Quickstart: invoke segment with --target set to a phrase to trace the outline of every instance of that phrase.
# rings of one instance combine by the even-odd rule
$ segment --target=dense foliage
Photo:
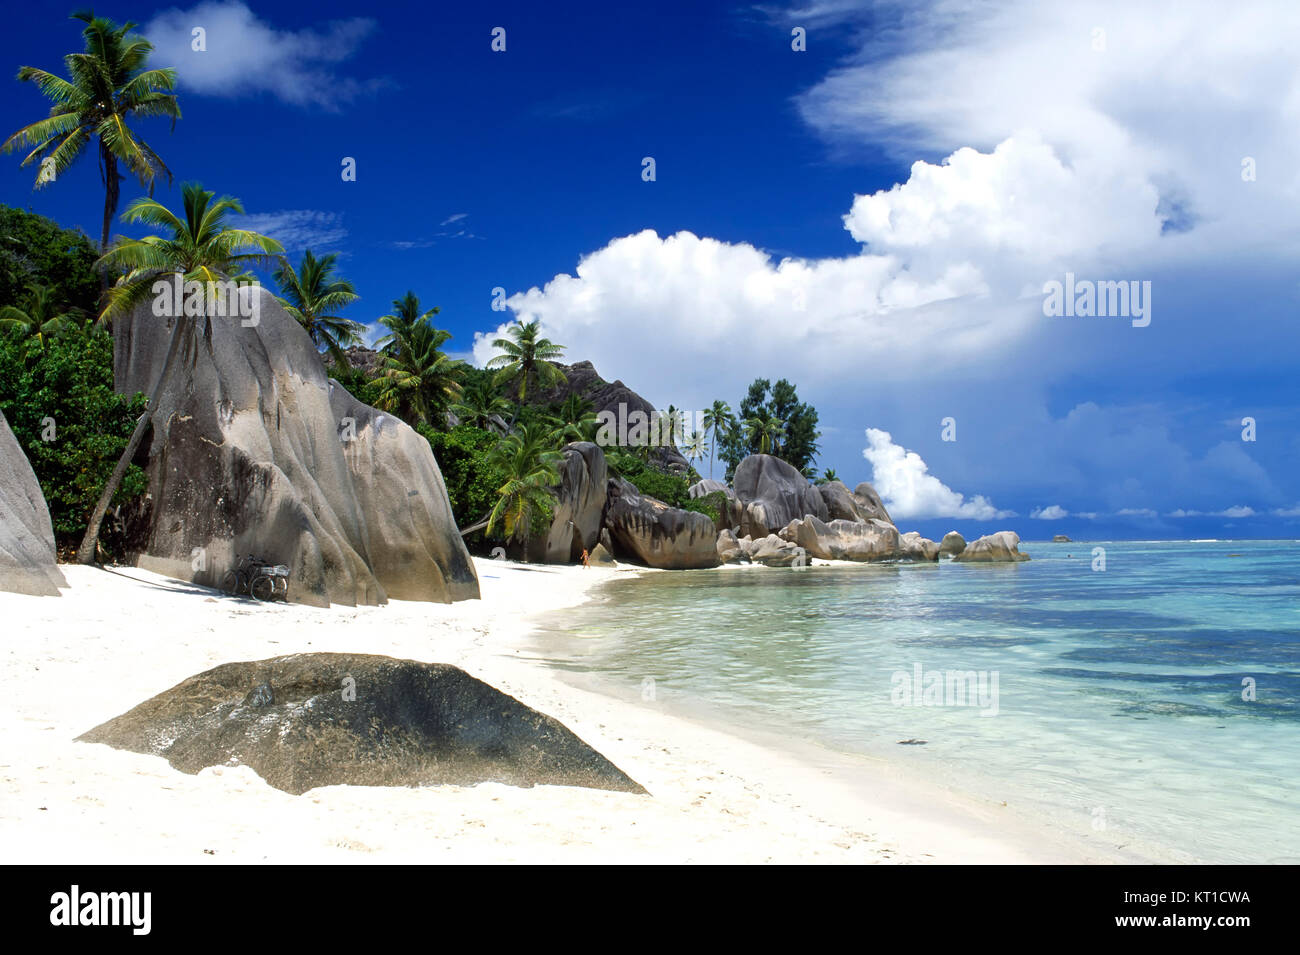
[[[8,336],[0,340],[0,407],[26,454],[44,493],[60,547],[77,545],[98,496],[124,447],[146,402],[142,394],[129,399],[114,393],[112,373],[113,346],[111,336],[81,328],[52,339],[44,348],[34,339],[18,340]],[[112,501],[115,506],[135,497],[146,489],[144,470],[132,464]],[[103,540],[104,549],[114,554],[117,541],[111,532]]]
[[[63,305],[79,308],[90,315],[94,312],[100,287],[93,268],[98,254],[91,240],[81,232],[61,228],[51,220],[16,208],[0,205],[0,305],[19,305],[31,284],[48,286]]]
[[[731,480],[739,463],[749,454],[768,453],[781,458],[806,475],[812,476],[812,464],[817,456],[820,434],[817,430],[818,414],[811,405],[799,401],[795,386],[785,379],[778,380],[774,385],[767,379],[759,378],[750,385],[733,423],[719,441],[719,457],[727,463],[727,481]]]

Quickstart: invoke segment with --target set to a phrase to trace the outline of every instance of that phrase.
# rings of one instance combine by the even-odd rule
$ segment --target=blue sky
[[[1300,415],[1296,396],[1300,71],[1280,38],[1294,35],[1300,16],[1289,4],[1110,3],[876,4],[819,0],[791,7],[732,4],[489,4],[464,13],[417,4],[123,4],[97,12],[140,23],[158,47],[154,63],[179,70],[184,120],[139,127],[178,176],[157,198],[177,204],[183,179],[241,197],[256,226],[300,250],[335,251],[363,297],[352,317],[370,322],[409,288],[440,311],[455,349],[483,360],[498,326],[516,316],[540,317],[553,338],[664,407],[701,408],[720,396],[735,405],[754,376],[789,377],[823,415],[823,465],[851,483],[874,478],[904,529],[974,533],[1011,526],[1025,538],[1300,537]],[[32,192],[32,172],[0,157],[0,198],[97,235],[103,197],[91,155],[46,191]],[[1042,285],[1068,273],[1091,280],[1151,282],[1151,320],[1044,316]],[[0,63],[57,69],[80,40],[67,3],[32,3],[10,11]],[[45,112],[37,91],[12,80],[0,106],[5,135]],[[493,287],[505,288],[510,312],[491,310]],[[207,51],[189,49],[194,26],[207,30]],[[794,26],[807,30],[807,51],[790,49]],[[341,181],[341,161],[356,159],[357,182]],[[506,52],[490,50],[495,26],[506,28]],[[641,180],[644,156],[655,157],[656,181]],[[1256,441],[1242,441],[1243,417],[1256,419]],[[943,419],[954,418],[956,440],[943,441]]]

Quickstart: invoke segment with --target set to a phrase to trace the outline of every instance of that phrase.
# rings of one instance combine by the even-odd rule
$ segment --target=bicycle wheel
[[[274,598],[275,592],[275,587],[273,579],[267,576],[260,576],[253,580],[250,589],[251,595],[256,599],[260,601],[268,601]]]
[[[234,596],[237,594],[238,582],[238,576],[236,572],[232,570],[225,575],[222,582],[221,589],[224,593],[230,596]]]
[[[287,602],[288,581],[288,577],[276,577],[277,591],[279,598]]]

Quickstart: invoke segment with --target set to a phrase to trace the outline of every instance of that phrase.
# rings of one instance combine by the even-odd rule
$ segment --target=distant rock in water
[[[1018,549],[1020,538],[1014,531],[1002,531],[994,534],[983,536],[968,544],[962,552],[954,556],[954,561],[965,562],[1017,562],[1030,560],[1029,555],[1021,553]]]
[[[479,597],[477,576],[455,522],[441,474],[428,442],[397,417],[364,405],[328,376],[312,339],[266,289],[246,288],[239,293],[245,315],[257,295],[258,323],[247,326],[237,317],[194,318],[182,325],[180,349],[168,381],[152,413],[152,436],[147,447],[148,500],[127,522],[143,542],[137,563],[153,570],[214,587],[245,553],[291,568],[288,600],[318,605],[382,603],[388,598],[445,602]],[[151,392],[163,368],[176,319],[155,316],[148,301],[114,322],[116,390],[123,393]]]
[[[209,766],[248,765],[275,788],[297,795],[317,787],[343,784],[373,786],[470,785],[490,781],[519,786],[548,785],[576,786],[641,794],[646,790],[556,720],[534,710],[455,667],[374,655],[313,653],[221,665],[190,678],[81,736],[78,740],[166,758],[175,769],[194,775]]]
[[[1062,543],[1073,542],[1069,536],[1063,534],[1053,535],[1052,542],[1057,543]]]
[[[51,518],[39,484],[28,460],[2,413],[0,413],[0,590],[38,596],[58,596],[67,583],[57,565],[57,557]]]

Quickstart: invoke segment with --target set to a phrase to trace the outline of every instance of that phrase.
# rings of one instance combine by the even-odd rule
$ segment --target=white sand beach
[[[238,601],[139,569],[62,567],[70,585],[58,599],[0,593],[5,698],[0,710],[0,855],[9,863],[590,862],[717,862],[984,863],[1125,861],[1106,846],[1079,843],[1017,818],[1013,808],[934,791],[901,780],[889,766],[784,750],[665,713],[653,703],[633,703],[566,684],[527,651],[528,615],[576,605],[596,585],[623,571],[477,561],[484,599],[448,605],[394,601],[383,607],[325,609]],[[164,759],[74,741],[76,736],[200,671],[221,663],[316,651],[366,652],[455,665],[561,721],[649,790],[649,797],[551,785],[525,789],[496,784],[418,788],[330,786],[297,797],[272,788],[247,767],[215,767],[193,776],[172,769]]]

